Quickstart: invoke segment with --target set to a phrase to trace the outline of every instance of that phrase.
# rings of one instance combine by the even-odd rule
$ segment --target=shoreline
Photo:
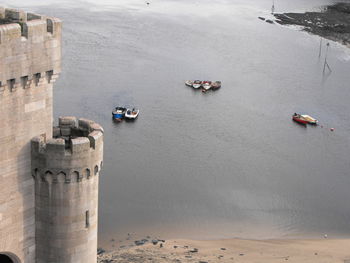
[[[118,262],[122,263],[131,262],[137,263],[146,262],[171,262],[175,263],[188,262],[204,263],[219,262],[250,262],[269,263],[289,261],[294,262],[329,262],[350,263],[350,239],[332,239],[325,238],[321,239],[271,239],[267,240],[235,239],[203,240],[175,239],[159,241],[155,244],[148,242],[143,245],[122,248],[109,252],[103,252],[98,257],[98,263],[105,263]]]
[[[326,6],[323,11],[317,12],[294,13],[290,13],[274,14],[275,20],[277,24],[284,25],[294,25],[301,26],[303,30],[312,34],[317,35],[326,39],[337,42],[349,48],[350,48],[350,3],[337,3],[337,4]]]

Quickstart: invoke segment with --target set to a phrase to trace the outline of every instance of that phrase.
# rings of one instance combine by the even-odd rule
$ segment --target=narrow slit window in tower
[[[53,21],[51,19],[47,19],[47,32],[53,34]]]
[[[89,228],[90,223],[89,220],[89,211],[88,209],[85,213],[85,227],[88,228]]]

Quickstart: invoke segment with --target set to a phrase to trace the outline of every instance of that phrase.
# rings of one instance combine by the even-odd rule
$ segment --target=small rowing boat
[[[208,91],[211,87],[211,83],[213,82],[210,81],[203,81],[202,83],[202,87],[204,91]]]
[[[188,81],[185,81],[185,85],[191,87],[193,87],[194,81],[190,80],[186,80]]]
[[[214,81],[216,82],[212,82],[211,87],[213,90],[217,90],[217,89],[221,88],[221,81]]]
[[[295,113],[294,113],[292,117],[293,121],[294,121],[300,124],[306,125],[308,122],[307,120],[302,117],[302,115]]]
[[[308,124],[317,125],[318,121],[318,120],[314,118],[309,115],[304,114],[300,116],[308,122]]]
[[[128,110],[124,107],[116,107],[114,111],[112,113],[113,119],[119,121],[120,121],[124,118],[126,110]]]
[[[133,120],[137,118],[139,114],[139,109],[133,108],[131,109],[127,109],[125,113],[125,118],[128,119]]]
[[[202,85],[202,81],[198,80],[195,80],[193,83],[192,87],[195,89],[197,89],[201,87]]]

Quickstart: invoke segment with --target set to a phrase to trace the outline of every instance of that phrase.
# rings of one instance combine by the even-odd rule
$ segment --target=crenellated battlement
[[[31,142],[32,154],[32,174],[35,179],[41,182],[58,183],[64,183],[79,182],[85,179],[89,179],[93,176],[97,176],[102,166],[103,150],[103,128],[98,124],[92,121],[85,119],[78,119],[74,117],[60,117],[58,126],[54,127],[52,139],[46,139],[46,135],[41,135],[33,138]]]
[[[32,154],[39,154],[49,156],[53,155],[70,156],[75,154],[82,155],[90,154],[97,149],[103,142],[103,128],[98,124],[92,121],[85,119],[78,119],[74,117],[60,117],[58,126],[53,128],[53,138],[46,140],[45,135],[38,136],[32,139]]]
[[[57,76],[61,71],[61,20],[54,18],[7,8],[0,8],[0,87],[0,92],[3,91],[8,82],[13,82],[19,85],[26,77],[29,81],[37,75],[44,76],[51,72]]]
[[[8,8],[4,8],[0,7],[0,25],[1,39],[0,44],[12,39],[17,38],[23,37],[28,38],[32,38],[42,34],[49,33],[48,37],[54,37],[60,35],[61,25],[61,20],[52,17],[44,16],[36,14],[15,9]]]

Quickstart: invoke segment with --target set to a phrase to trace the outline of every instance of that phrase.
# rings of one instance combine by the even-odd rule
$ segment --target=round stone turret
[[[83,119],[78,120],[74,117],[61,117],[59,121],[59,126],[53,128],[53,139],[46,140],[44,135],[36,137],[32,140],[32,172],[35,179],[35,203],[36,225],[36,263],[96,263],[97,254],[97,227],[98,205],[98,176],[102,166],[103,152],[103,130],[101,126],[89,120]]]

